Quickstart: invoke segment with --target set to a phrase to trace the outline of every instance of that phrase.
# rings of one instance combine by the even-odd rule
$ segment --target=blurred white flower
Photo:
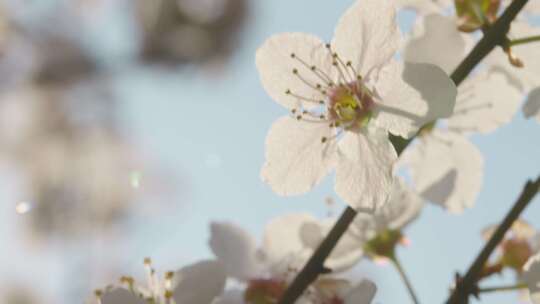
[[[540,253],[535,254],[537,255],[531,257],[524,266],[523,269],[524,270],[523,277],[528,286],[530,293],[530,297],[533,304],[540,304]]]
[[[104,290],[100,290],[96,291],[99,304],[143,304],[147,303],[164,304],[170,304],[172,299],[177,304],[192,304],[196,303],[205,304],[212,304],[222,293],[224,289],[226,281],[225,271],[222,264],[216,261],[210,260],[206,260],[195,263],[182,268],[175,272],[167,272],[162,280],[157,275],[152,267],[149,259],[145,259],[145,264],[147,272],[147,282],[146,286],[138,284],[132,277],[122,277],[120,281],[122,286],[109,286]]]
[[[335,190],[339,196],[353,208],[371,211],[384,204],[390,191],[392,180],[391,167],[398,156],[387,138],[388,132],[409,138],[424,124],[437,118],[451,115],[446,105],[453,103],[455,89],[451,81],[438,92],[446,102],[440,108],[438,103],[424,100],[420,93],[402,79],[403,66],[393,58],[400,44],[400,34],[396,25],[394,2],[389,0],[359,0],[343,16],[338,23],[333,41],[329,45],[312,35],[300,33],[288,33],[276,35],[268,39],[257,52],[256,61],[262,83],[268,94],[278,103],[292,111],[293,116],[282,117],[273,124],[266,139],[266,160],[260,175],[278,194],[285,195],[301,194],[307,192],[332,170],[336,170]],[[429,79],[432,75],[425,73],[423,79]]]
[[[421,135],[416,143],[407,148],[400,157],[399,166],[404,166],[408,168],[411,174],[414,189],[425,199],[441,206],[453,213],[460,213],[466,208],[472,207],[481,188],[483,177],[483,157],[480,151],[464,136],[454,132],[439,130],[432,130]]]
[[[521,105],[522,99],[522,95],[520,91],[512,85],[502,73],[496,72],[488,73],[484,71],[471,76],[461,84],[458,90],[458,94],[454,113],[448,119],[448,127],[451,131],[462,134],[479,133],[489,133],[495,130],[499,127],[510,122]]]
[[[466,54],[467,47],[470,43],[470,38],[465,34],[458,31],[456,17],[446,16],[434,13],[425,16],[417,20],[416,24],[407,40],[404,51],[404,59],[409,62],[415,62],[430,63],[440,67],[449,74],[460,62]]]
[[[211,226],[211,232],[210,247],[219,260],[225,265],[227,275],[238,280],[246,285],[244,296],[248,301],[263,296],[277,299],[281,296],[292,279],[309,258],[318,244],[332,225],[328,222],[322,222],[306,214],[292,214],[273,219],[267,224],[260,248],[251,235],[241,228],[231,223],[223,222],[214,222]],[[347,235],[339,241],[325,265],[335,271],[344,270],[354,265],[362,255],[362,251],[355,239]]]

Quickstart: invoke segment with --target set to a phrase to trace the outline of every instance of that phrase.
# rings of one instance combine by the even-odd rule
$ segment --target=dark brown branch
[[[478,278],[490,255],[496,248],[512,225],[540,190],[540,176],[534,181],[528,181],[525,186],[520,196],[514,205],[488,241],[480,253],[472,264],[464,277],[458,281],[454,291],[446,303],[451,304],[464,303],[468,303],[468,299],[471,294],[475,294],[477,290],[477,284]]]
[[[356,215],[356,211],[348,206],[341,215],[329,233],[299,273],[280,300],[278,304],[290,304],[294,303],[317,277],[325,271],[324,262],[354,219]],[[484,35],[474,48],[452,73],[451,78],[457,86],[461,83],[480,62],[496,47],[502,45],[506,42],[506,36],[510,28],[510,24],[528,1],[529,0],[514,0],[497,21],[484,31]],[[399,154],[406,148],[414,138],[409,139],[405,139],[395,136],[391,136],[391,140],[394,145],[399,144],[396,148]]]

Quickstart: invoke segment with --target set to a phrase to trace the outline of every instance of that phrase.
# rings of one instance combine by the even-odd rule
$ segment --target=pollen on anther
[[[324,100],[320,100],[319,103],[322,105],[325,103]]]
[[[321,140],[322,143],[324,143],[328,140],[327,139],[326,137],[322,137]]]
[[[297,110],[296,109],[292,109],[291,111],[294,115],[295,114]]]
[[[290,88],[289,90],[288,88],[285,92],[285,94],[289,95],[290,94],[291,94]]]
[[[298,70],[296,68],[292,70],[293,74],[297,74],[298,72]]]
[[[291,55],[291,58],[295,58],[296,57],[295,53],[291,53],[290,57]]]
[[[301,120],[302,116],[301,115],[297,115],[296,118],[297,120]]]
[[[331,45],[328,43],[326,43],[325,46],[326,48],[330,49]]]
[[[307,110],[303,110],[302,112],[303,114],[307,114],[309,112]]]
[[[322,113],[319,117],[320,119],[324,119],[325,117]]]

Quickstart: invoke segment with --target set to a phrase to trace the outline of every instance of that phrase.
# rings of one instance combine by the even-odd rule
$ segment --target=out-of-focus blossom
[[[244,0],[205,0],[201,1],[189,0],[164,0],[150,1],[141,0],[135,1],[143,38],[142,56],[146,59],[152,61],[172,63],[194,63],[221,60],[229,56],[231,51],[237,44],[239,32],[246,19],[248,2]]]
[[[519,90],[512,86],[504,75],[504,74],[496,72],[489,73],[484,72],[468,77],[458,89],[458,95],[454,112],[448,120],[448,127],[451,131],[462,134],[479,133],[488,133],[494,131],[499,127],[510,122],[521,105],[522,99],[522,95]]]
[[[481,152],[465,137],[457,133],[439,130],[434,130],[421,134],[417,143],[407,148],[400,158],[400,166],[406,166],[411,174],[414,189],[425,199],[433,203],[440,205],[452,213],[460,213],[466,208],[473,206],[482,184],[483,174],[483,158]]]
[[[172,299],[177,304],[190,304],[194,303],[207,304],[213,303],[222,293],[224,289],[226,281],[226,277],[224,268],[222,264],[213,260],[204,260],[191,265],[186,266],[174,272],[169,272],[165,273],[164,278],[159,278],[156,272],[152,267],[149,259],[145,259],[145,265],[147,272],[147,280],[146,285],[138,284],[134,278],[125,276],[120,279],[120,286],[112,285],[105,288],[105,290],[97,290],[96,294],[99,304],[142,304],[146,303],[165,304],[170,304]]]
[[[403,65],[392,58],[400,43],[400,35],[396,25],[394,3],[390,1],[359,0],[343,16],[338,23],[333,41],[329,45],[312,35],[300,33],[288,33],[276,35],[268,39],[258,51],[256,61],[263,86],[274,100],[291,111],[293,116],[282,117],[272,125],[266,140],[266,161],[261,172],[262,177],[278,194],[285,195],[301,194],[307,192],[332,170],[336,170],[335,190],[339,196],[353,208],[372,211],[384,204],[391,188],[392,178],[392,166],[396,158],[396,152],[387,138],[388,132],[405,137],[411,137],[423,124],[438,118],[450,115],[447,106],[440,107],[431,100],[424,100],[419,92],[402,79]],[[447,104],[453,104],[455,88],[449,80],[447,86],[438,91]],[[431,75],[427,73],[421,76],[428,80]]]
[[[523,274],[524,266],[534,253],[540,251],[540,233],[526,222],[522,220],[516,220],[505,236],[503,240],[499,245],[497,253],[498,253],[493,260],[486,265],[481,276],[483,277],[487,277],[495,273],[499,273],[506,268],[514,270],[520,277]],[[496,229],[496,225],[485,228],[482,234],[484,239],[488,240]]]
[[[403,229],[418,217],[424,205],[423,200],[413,191],[409,187],[401,178],[396,177],[388,203],[372,215],[359,214],[354,222],[350,232],[357,240],[359,244],[365,251],[368,257],[373,259],[386,258],[393,258],[396,245],[406,243],[406,239],[403,233]]]
[[[287,286],[314,251],[319,242],[323,239],[330,227],[330,223],[318,221],[310,215],[304,214],[292,214],[276,218],[267,224],[260,248],[250,234],[234,224],[225,222],[214,222],[211,226],[211,232],[210,247],[219,260],[225,265],[227,274],[245,284],[244,297],[248,303],[259,303],[254,300],[263,296],[277,300],[283,293]],[[353,237],[346,234],[338,243],[325,265],[335,271],[344,270],[354,265],[362,255],[362,251]]]
[[[411,34],[408,38],[404,51],[404,60],[411,62],[419,62],[435,64],[450,74],[453,70],[465,56],[467,47],[470,39],[467,35],[458,31],[456,27],[456,18],[433,13],[426,16],[418,20]]]
[[[533,304],[540,304],[540,253],[538,253],[531,257],[523,267],[523,277],[528,286],[530,294],[530,298]]]

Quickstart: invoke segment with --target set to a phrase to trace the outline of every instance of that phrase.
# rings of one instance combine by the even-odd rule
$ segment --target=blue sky
[[[125,131],[164,166],[180,177],[179,189],[188,189],[184,196],[145,198],[148,204],[167,204],[160,212],[138,215],[124,235],[130,242],[120,255],[125,255],[123,268],[136,273],[144,256],[152,256],[160,268],[173,268],[211,255],[207,245],[209,222],[213,220],[232,220],[260,237],[267,221],[276,216],[292,212],[308,212],[321,216],[326,214],[325,197],[334,196],[331,176],[307,195],[286,198],[277,196],[259,179],[259,171],[264,159],[264,140],[271,123],[286,112],[262,90],[254,63],[254,55],[257,48],[268,36],[278,32],[295,31],[310,32],[330,40],[336,21],[352,1],[273,0],[269,1],[252,1],[251,15],[239,48],[223,72],[210,76],[194,68],[187,68],[177,73],[169,72],[156,74],[154,70],[133,69],[115,72],[115,86],[122,101],[122,109]],[[519,111],[511,123],[486,136],[474,136],[472,140],[484,154],[485,164],[484,186],[475,207],[458,216],[453,216],[434,206],[428,206],[406,232],[412,243],[411,247],[401,249],[398,253],[418,292],[423,303],[440,303],[446,296],[454,272],[464,270],[482,246],[481,229],[500,220],[517,196],[527,178],[540,174],[540,125],[535,121],[525,120]],[[376,303],[408,303],[407,294],[395,271],[389,267],[381,267],[365,262],[356,270],[376,281],[379,287]],[[540,228],[540,201],[538,197],[525,212],[525,218]],[[483,303],[493,304],[515,302],[517,296],[510,294],[505,296],[485,297]],[[106,254],[107,245],[90,248],[96,254]],[[108,37],[120,48],[130,44]],[[104,59],[116,49],[102,48]],[[402,25],[411,24],[410,15],[400,19]],[[342,207],[340,202],[335,211],[338,215]]]

